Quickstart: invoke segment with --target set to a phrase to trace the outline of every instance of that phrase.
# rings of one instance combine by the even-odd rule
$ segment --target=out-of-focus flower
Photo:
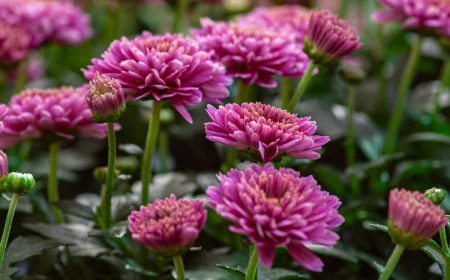
[[[340,202],[338,198],[322,190],[312,176],[300,177],[299,173],[291,169],[282,168],[277,170],[270,162],[262,166],[254,164],[242,171],[233,169],[225,175],[219,173],[218,178],[220,185],[209,187],[206,192],[210,199],[210,205],[219,215],[233,223],[230,227],[231,231],[248,236],[251,242],[257,247],[259,260],[265,267],[272,267],[276,248],[286,246],[290,254],[302,267],[314,271],[322,271],[323,263],[319,258],[305,247],[306,244],[315,244],[330,247],[336,244],[339,237],[332,229],[342,224],[345,219],[337,212]]]
[[[388,220],[389,233],[393,242],[411,250],[416,250],[421,248],[426,245],[429,240],[447,221],[444,211],[437,206],[433,204],[433,202],[426,198],[424,194],[417,191],[410,191],[402,189],[395,189],[390,192],[389,199],[389,222]]]
[[[125,97],[121,84],[116,80],[105,75],[101,75],[97,72],[96,72],[93,80],[90,82],[89,89],[86,93],[86,100],[91,110],[94,122],[100,123],[115,122],[120,119],[126,110]]]
[[[337,16],[332,14],[328,11],[320,11],[315,13],[311,16],[309,28],[305,40],[304,52],[317,64],[326,65],[330,63],[334,63],[362,47],[357,31],[349,26],[348,22],[344,20],[340,20]]]
[[[31,41],[29,33],[19,26],[15,26],[4,21],[0,20],[0,66],[3,64],[9,64],[14,63],[22,59],[27,56],[30,50],[30,43]]]
[[[46,63],[42,57],[38,56],[33,53],[28,57],[27,66],[27,72],[26,83],[31,82],[39,80],[44,78],[45,74],[46,67]],[[6,69],[6,77],[7,77],[5,82],[7,85],[12,87],[14,85],[18,75],[18,66],[10,69]]]
[[[32,47],[37,47],[43,43],[49,41],[64,45],[74,45],[82,43],[92,36],[93,31],[90,25],[90,17],[70,1],[46,0],[5,0],[0,3],[0,19],[21,27],[25,29],[31,36],[31,43]]]
[[[12,193],[17,194],[21,196],[25,195],[32,191],[35,187],[35,180],[32,174],[24,173],[10,172],[7,176],[6,180],[4,182],[4,186],[6,190]]]
[[[231,78],[226,76],[224,67],[219,63],[212,61],[208,53],[200,50],[199,42],[185,38],[180,35],[172,35],[168,34],[161,36],[146,32],[132,40],[125,38],[113,42],[106,52],[102,55],[102,59],[92,59],[93,64],[83,71],[87,79],[93,79],[95,71],[117,80],[123,87],[125,94],[135,99],[144,98],[153,98],[157,100],[168,99],[175,108],[187,121],[192,122],[192,118],[184,106],[194,105],[203,100],[221,104],[220,100],[229,96],[227,86],[231,84]]]
[[[208,104],[207,113],[213,121],[205,124],[206,135],[207,139],[242,150],[248,153],[250,157],[257,161],[267,162],[270,161],[279,161],[285,155],[297,158],[313,159],[317,159],[321,156],[315,151],[320,148],[329,141],[329,136],[320,136],[314,135],[317,128],[315,122],[310,121],[310,117],[299,118],[295,115],[272,106],[259,103],[243,103],[242,105],[234,104],[227,104],[218,108],[218,109]]]
[[[246,24],[219,22],[215,22],[209,19],[201,19],[201,29],[196,29],[192,30],[193,35],[200,43],[204,50],[211,51],[213,55],[213,58],[223,63],[231,76],[242,79],[245,84],[256,84],[263,87],[276,87],[277,83],[272,77],[277,75],[295,78],[302,77],[310,61],[298,46],[295,34],[288,30],[281,32],[262,26]]]
[[[396,22],[402,24],[403,28],[409,30],[424,34],[440,34],[443,36],[450,36],[450,2],[447,0],[379,0],[380,3],[387,7],[387,9],[379,10],[373,13],[372,18],[375,22],[379,23]]]
[[[9,112],[9,108],[4,104],[0,104],[0,134],[3,131],[4,125],[2,121],[8,113]]]
[[[175,256],[184,254],[193,244],[198,237],[206,221],[206,211],[203,207],[203,203],[199,200],[176,199],[173,193],[170,197],[163,200],[158,200],[146,206],[141,206],[140,211],[133,211],[128,218],[129,224],[129,229],[133,238],[151,250],[159,257],[170,258]]]
[[[268,28],[271,28],[279,32],[293,32],[296,38],[297,42],[303,44],[304,37],[308,29],[310,18],[313,11],[296,5],[287,5],[289,6],[263,7],[257,8],[248,14],[238,19],[239,24],[248,25],[246,24],[257,25]]]
[[[0,136],[0,148],[9,148],[22,139],[29,138],[43,138],[53,141],[63,138],[70,139],[76,136],[82,136],[102,139],[106,137],[107,131],[105,124],[97,124],[93,122],[92,115],[85,99],[86,86],[80,88],[64,87],[44,90],[40,89],[28,89],[14,96],[9,104],[10,111],[3,120],[4,124],[4,129]]]
[[[6,154],[1,149],[0,152],[0,179],[6,175],[8,174],[9,165],[8,162],[8,158]],[[0,181],[0,193],[1,191],[1,184],[4,183]]]

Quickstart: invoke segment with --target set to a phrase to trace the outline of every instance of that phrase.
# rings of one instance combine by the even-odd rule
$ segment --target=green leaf
[[[340,197],[344,196],[344,192],[346,188],[343,178],[339,171],[330,166],[325,165],[317,165],[313,167],[312,174],[314,177],[321,185],[325,187],[334,194]]]
[[[23,237],[19,236],[13,240],[9,243],[6,252],[4,262],[10,264],[16,263],[24,260],[31,257],[40,254],[44,250],[56,247],[65,244],[52,240],[44,239],[40,237],[36,236],[31,236]]]
[[[446,165],[442,161],[436,160],[420,160],[416,161],[402,161],[396,166],[392,180],[392,185],[397,185],[403,180],[411,176],[425,175],[437,170],[441,169]]]
[[[85,205],[80,204],[74,201],[68,200],[64,200],[54,203],[53,203],[65,212],[88,220],[95,220],[95,214],[92,208]]]
[[[104,230],[97,229],[91,230],[88,234],[88,236],[94,237],[115,238],[121,238],[127,233],[128,225],[128,221],[123,221],[113,225],[110,229]]]
[[[333,248],[325,247],[326,246],[308,244],[307,243],[306,247],[312,251],[318,254],[335,257],[336,258],[342,259],[347,261],[356,263],[358,261],[356,257],[350,253],[341,246],[331,247]]]
[[[244,280],[245,278],[245,273],[240,270],[239,269],[230,267],[225,265],[218,264],[214,265],[218,268],[223,270],[227,272],[232,275],[241,280]]]
[[[388,232],[388,227],[384,225],[379,224],[375,224],[369,223],[371,224],[368,224],[366,228],[379,230],[384,232]]]
[[[258,272],[258,279],[261,280],[285,280],[306,279],[310,279],[310,275],[299,274],[298,272],[282,268],[271,268],[271,269],[260,266]]]
[[[18,272],[19,272],[19,269],[14,267],[8,267],[4,265],[3,265],[1,270],[0,271],[0,280],[11,280],[11,277],[9,276],[12,276]]]
[[[127,264],[125,265],[125,269],[129,271],[131,271],[138,274],[152,277],[159,276],[156,273],[148,270],[143,267],[138,263],[130,259],[127,259]]]
[[[417,142],[432,142],[444,144],[450,144],[450,136],[448,136],[441,134],[429,132],[423,132],[419,133],[416,133],[412,134],[405,138],[402,144],[405,145]]]

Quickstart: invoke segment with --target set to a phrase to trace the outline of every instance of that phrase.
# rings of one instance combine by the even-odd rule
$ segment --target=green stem
[[[184,271],[184,266],[182,258],[179,254],[178,256],[173,257],[173,262],[175,267],[177,278],[177,280],[185,280]]]
[[[246,85],[240,78],[238,81],[238,92],[236,98],[235,103],[240,104],[244,103],[246,101],[248,93],[250,89],[250,85]]]
[[[398,92],[395,107],[390,119],[388,125],[386,140],[384,147],[384,154],[388,155],[393,153],[395,150],[396,142],[404,111],[408,92],[411,86],[413,76],[417,67],[419,61],[421,48],[423,38],[420,34],[411,52],[405,69],[403,75]]]
[[[443,280],[450,280],[450,259],[448,256],[444,258],[444,275]]]
[[[50,144],[49,148],[50,158],[50,166],[48,178],[48,185],[47,189],[48,199],[51,204],[55,202],[59,202],[59,197],[58,180],[57,176],[58,170],[58,162],[59,146],[59,142],[55,142]],[[60,209],[54,205],[50,205],[55,218],[56,223],[60,224],[64,222],[64,218],[62,213]]]
[[[384,47],[385,49],[384,40],[384,25],[378,24],[376,27],[376,39],[378,43],[377,46],[377,54],[376,56],[378,68],[377,69],[378,86],[379,98],[379,103],[380,109],[382,114],[386,113],[388,109],[388,89],[387,91],[388,81],[385,69],[385,54]]]
[[[187,12],[189,4],[189,0],[177,0],[177,1],[175,9],[175,17],[173,26],[172,31],[172,33],[178,33],[181,31],[182,21],[183,23],[184,16]]]
[[[159,152],[161,163],[161,172],[163,173],[168,172],[169,149],[169,142],[167,129],[168,128],[164,127],[160,129],[159,136],[159,145],[158,143],[159,148]]]
[[[245,280],[254,280],[257,273],[258,267],[258,258],[257,247],[253,245],[250,249],[251,253],[250,252],[250,257],[245,278]]]
[[[117,1],[116,4],[117,6],[109,8],[108,11],[108,23],[106,32],[107,38],[105,43],[108,45],[120,36],[120,1]],[[109,6],[109,4],[106,5]]]
[[[23,90],[25,87],[27,81],[28,71],[28,66],[29,60],[27,57],[20,62],[17,70],[17,74],[14,87],[14,93],[16,94]]]
[[[292,83],[292,79],[287,77],[285,77],[283,76],[281,80],[280,93],[281,108],[286,109],[288,105],[290,99]]]
[[[19,198],[19,194],[14,193],[11,199],[10,204],[5,223],[2,238],[0,244],[0,268],[2,268],[2,266],[6,249],[11,228],[14,215],[16,207],[18,203]]]
[[[441,246],[445,254],[450,255],[450,251],[447,239],[446,232],[446,226],[443,226],[439,231],[440,238],[441,244]]]
[[[353,166],[356,162],[356,144],[355,140],[354,119],[356,91],[354,86],[350,85],[348,90],[347,97],[347,128],[346,141],[345,145],[346,151],[347,165],[348,167]],[[350,187],[355,197],[359,197],[359,181],[356,175],[350,175],[349,179]]]
[[[435,120],[438,115],[440,114],[440,110],[441,108],[440,103],[441,95],[445,88],[446,88],[450,87],[450,58],[446,58],[445,62],[441,71],[441,75],[440,80],[441,78],[441,83],[440,87],[437,92],[434,99],[434,106],[433,119]]]
[[[347,17],[349,5],[349,0],[341,0],[341,2],[339,14],[339,18],[344,19]]]
[[[311,80],[314,70],[315,66],[314,63],[310,63],[304,75],[300,81],[293,95],[287,108],[288,112],[294,112],[296,105],[298,104],[302,97],[310,80]]]
[[[114,123],[107,123],[108,133],[108,164],[107,175],[106,179],[104,196],[102,198],[103,211],[102,212],[104,220],[103,223],[106,228],[110,228],[112,223],[111,214],[111,203],[114,187],[115,170],[116,150],[116,141],[115,136]]]
[[[156,147],[156,144],[158,137],[160,122],[160,113],[162,106],[162,102],[155,100],[153,102],[151,121],[150,119],[147,135],[143,161],[142,166],[141,174],[142,186],[142,190],[141,205],[147,205],[149,200],[149,192],[151,179],[152,163],[153,158]]]
[[[382,273],[379,278],[379,280],[388,280],[393,271],[403,252],[405,248],[404,247],[400,245],[396,245],[396,246],[385,267]]]

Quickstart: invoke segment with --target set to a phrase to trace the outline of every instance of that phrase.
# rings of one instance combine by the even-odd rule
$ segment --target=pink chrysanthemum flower
[[[3,121],[4,125],[4,129],[0,136],[0,148],[9,148],[22,139],[29,138],[43,138],[53,141],[63,138],[71,139],[75,136],[82,136],[102,139],[106,137],[107,131],[105,124],[97,124],[93,122],[92,115],[85,98],[86,87],[78,88],[63,87],[45,90],[39,89],[28,89],[14,96],[9,104],[10,111]]]
[[[227,104],[218,108],[218,109],[208,104],[207,113],[213,121],[205,124],[206,135],[207,139],[245,151],[255,160],[264,162],[273,161],[279,161],[285,155],[297,158],[314,159],[320,158],[320,156],[315,150],[320,148],[329,141],[329,136],[320,136],[314,135],[317,128],[315,122],[310,121],[310,117],[299,118],[295,115],[272,106],[259,103],[243,103],[242,105],[234,104]]]
[[[4,0],[0,5],[0,18],[23,28],[31,35],[31,43],[33,47],[37,47],[43,43],[49,41],[65,45],[76,45],[84,42],[92,36],[93,31],[90,25],[90,17],[70,1],[46,0]]]
[[[7,155],[1,150],[0,151],[0,179],[4,176],[8,174],[8,167],[9,169],[8,159]],[[0,193],[2,189],[1,183],[1,179],[0,181]]]
[[[379,2],[386,6],[388,9],[376,11],[372,16],[373,20],[378,23],[396,22],[401,23],[404,29],[411,30],[421,33],[429,33],[434,34],[438,33],[444,36],[450,36],[450,28],[449,24],[450,18],[450,0],[379,0]]]
[[[412,192],[404,189],[395,189],[390,192],[389,199],[389,222],[388,220],[389,233],[394,243],[399,244],[408,249],[413,250],[419,249],[426,245],[432,236],[437,233],[440,228],[446,224],[447,218],[444,211],[437,206],[422,193],[415,191]]]
[[[30,50],[30,41],[31,43],[30,35],[22,28],[8,23],[0,19],[0,66],[3,64],[8,64],[16,62],[26,57]]]
[[[0,134],[3,130],[4,126],[3,122],[2,122],[5,117],[8,113],[9,112],[9,108],[4,104],[0,104]]]
[[[246,24],[242,25],[238,23],[215,22],[209,19],[202,19],[201,22],[202,29],[195,29],[191,31],[205,50],[212,51],[214,59],[222,62],[225,66],[229,75],[237,78],[241,78],[245,84],[256,84],[263,87],[276,87],[277,83],[273,78],[274,75],[278,75],[295,78],[302,77],[309,63],[309,59],[298,46],[293,33],[288,30],[282,32],[262,26]]]
[[[293,32],[297,41],[303,44],[304,36],[308,30],[310,18],[313,12],[314,11],[295,5],[288,5],[286,6],[264,7],[257,8],[250,13],[238,19],[239,24],[248,25],[246,24],[264,26],[262,27],[271,28],[279,32],[287,32],[285,31]]]
[[[259,260],[265,267],[271,267],[274,260],[276,247],[286,246],[290,254],[302,267],[314,271],[322,271],[323,263],[319,258],[305,247],[306,244],[316,244],[330,247],[336,244],[339,237],[332,229],[342,224],[345,219],[337,212],[340,202],[338,198],[322,190],[312,176],[300,177],[299,173],[291,169],[282,168],[277,171],[271,163],[267,163],[263,167],[255,164],[242,171],[233,169],[225,175],[219,173],[218,178],[220,185],[209,187],[206,192],[210,199],[210,205],[219,215],[233,223],[229,230],[237,233],[247,235],[252,243],[257,247]]]
[[[347,21],[341,20],[335,15],[332,14],[328,11],[320,11],[315,13],[311,17],[309,27],[305,40],[304,50],[316,64],[325,64],[333,63],[348,55],[362,47],[356,29],[350,27]]]
[[[223,65],[212,61],[209,54],[200,50],[199,43],[181,36],[168,34],[161,36],[146,32],[131,41],[124,37],[119,41],[115,40],[103,55],[101,59],[92,59],[93,64],[83,71],[87,79],[92,79],[95,72],[106,75],[119,81],[127,95],[135,99],[144,98],[153,98],[157,100],[168,99],[178,112],[188,121],[192,123],[192,119],[185,106],[194,105],[203,100],[221,104],[220,100],[229,96],[227,86],[231,84],[231,78],[227,77]]]
[[[141,207],[139,211],[133,211],[128,218],[129,224],[129,229],[133,238],[154,252],[157,256],[169,258],[185,253],[193,244],[198,237],[206,221],[206,211],[203,207],[203,203],[199,200],[176,199],[173,193],[170,197],[163,200],[157,200],[151,204]]]

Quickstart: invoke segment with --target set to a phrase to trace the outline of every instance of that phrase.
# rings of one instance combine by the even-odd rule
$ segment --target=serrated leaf
[[[111,239],[117,238],[121,238],[127,233],[128,225],[128,221],[123,221],[113,225],[110,229],[104,230],[97,229],[91,230],[88,234],[88,236],[94,237],[113,238]]]
[[[19,236],[13,240],[9,243],[5,254],[4,263],[13,264],[22,261],[31,257],[40,254],[44,250],[56,247],[62,245],[66,244],[52,240],[44,239],[40,237],[36,236],[31,236],[23,237]]]
[[[95,220],[95,214],[92,208],[85,205],[83,205],[71,200],[64,200],[54,203],[53,203],[65,212],[85,219],[90,220]]]
[[[298,272],[282,268],[271,268],[271,269],[260,266],[258,272],[258,280],[285,280],[306,279],[310,279],[310,275],[299,274]]]
[[[238,279],[243,280],[245,279],[245,273],[236,268],[234,268],[224,265],[216,264],[215,266],[218,268],[223,270],[234,276]]]

